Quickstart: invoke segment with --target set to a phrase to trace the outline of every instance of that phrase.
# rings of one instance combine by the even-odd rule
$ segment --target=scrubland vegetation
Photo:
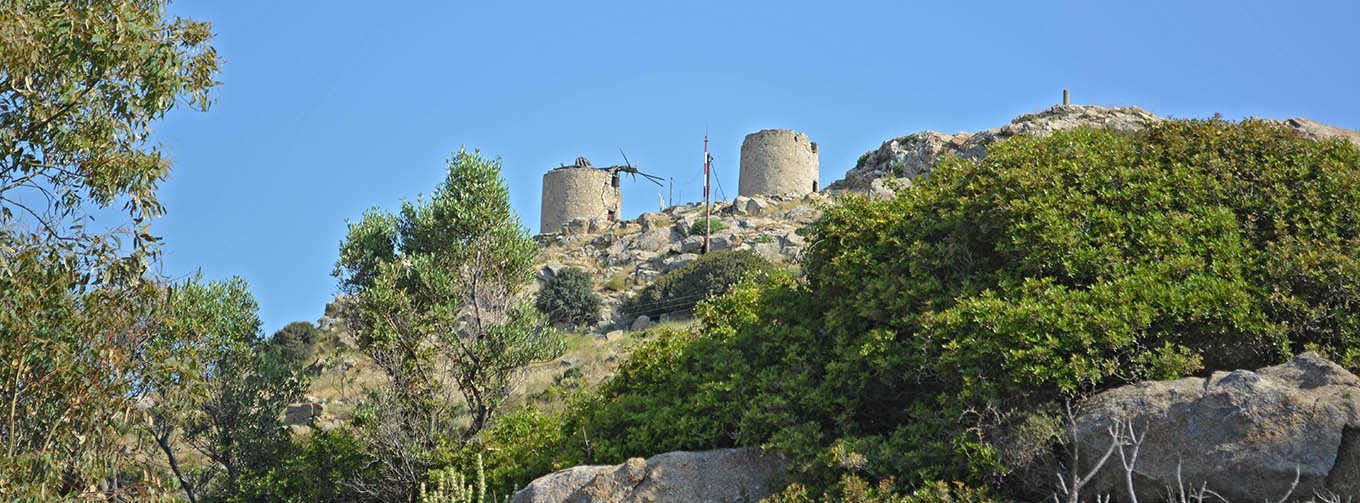
[[[715,252],[663,276],[623,307],[634,314],[661,314],[670,302],[697,302],[698,323],[653,328],[602,383],[565,370],[546,391],[511,401],[527,366],[562,355],[568,344],[547,323],[593,324],[598,304],[587,276],[563,270],[534,308],[522,291],[535,277],[539,250],[511,212],[499,161],[461,149],[448,160],[446,181],[394,213],[375,208],[350,224],[335,270],[342,291],[356,299],[344,322],[377,373],[346,425],[294,435],[280,423],[284,405],[300,400],[313,380],[312,360],[336,346],[309,325],[291,325],[269,340],[261,335],[254,301],[241,280],[172,282],[151,272],[161,249],[147,222],[163,211],[154,195],[169,166],[145,140],[145,127],[182,98],[206,107],[217,64],[206,23],[166,20],[159,2],[110,2],[79,10],[36,0],[0,11],[0,122],[0,252],[0,500],[17,501],[87,500],[294,501],[307,503],[501,497],[553,470],[675,450],[741,446],[778,450],[790,458],[789,484],[776,501],[980,501],[1045,499],[1027,478],[1056,453],[1062,404],[1124,383],[1275,364],[1302,350],[1315,350],[1354,370],[1360,359],[1360,150],[1340,140],[1314,142],[1263,122],[1166,121],[1137,132],[1079,129],[1044,138],[1016,137],[993,147],[981,163],[949,158],[890,202],[843,195],[807,233],[809,244],[796,277],[747,252]],[[126,221],[106,233],[84,229],[79,210],[126,202]],[[26,206],[9,197],[21,189],[53,195],[47,207]]]

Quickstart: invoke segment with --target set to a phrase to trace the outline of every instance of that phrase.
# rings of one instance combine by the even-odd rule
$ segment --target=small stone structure
[[[819,170],[818,144],[809,141],[806,135],[795,131],[782,129],[767,129],[746,136],[741,147],[739,195],[748,196],[779,194],[803,195],[818,190]]]
[[[287,406],[283,423],[285,426],[305,424],[308,424],[320,418],[324,411],[324,405],[318,402],[311,402],[307,403],[301,403],[291,404]]]
[[[595,169],[583,158],[578,158],[576,164],[551,170],[544,174],[542,197],[540,234],[558,233],[566,223],[578,218],[613,221],[618,219],[621,209],[621,195],[617,174],[607,170]]]

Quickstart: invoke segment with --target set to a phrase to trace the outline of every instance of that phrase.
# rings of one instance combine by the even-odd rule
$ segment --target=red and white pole
[[[705,232],[702,251],[706,255],[710,250],[711,216],[710,191],[709,189],[710,181],[710,157],[708,151],[708,135],[706,130],[704,141],[704,173],[705,177],[704,190],[705,204],[706,208],[705,215]]]

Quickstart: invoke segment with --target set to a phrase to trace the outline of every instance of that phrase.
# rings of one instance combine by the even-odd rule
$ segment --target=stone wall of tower
[[[746,135],[741,148],[739,195],[749,196],[775,194],[805,194],[818,190],[819,158],[816,143],[810,141],[805,134],[790,130],[778,129],[769,129]]]
[[[621,193],[615,182],[615,178],[607,171],[598,169],[577,167],[565,167],[551,170],[543,175],[543,185],[540,227],[539,232],[545,234],[559,232],[563,225],[576,218],[614,220],[619,217],[621,209]]]

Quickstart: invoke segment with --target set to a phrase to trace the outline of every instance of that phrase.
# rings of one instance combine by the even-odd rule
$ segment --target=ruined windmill
[[[660,186],[662,178],[639,171],[629,160],[620,148],[625,164],[596,168],[585,157],[578,157],[572,165],[562,165],[545,173],[543,180],[540,233],[552,233],[560,231],[564,225],[577,218],[594,219],[610,222],[619,219],[621,208],[620,174],[627,173],[635,179],[639,175]]]

